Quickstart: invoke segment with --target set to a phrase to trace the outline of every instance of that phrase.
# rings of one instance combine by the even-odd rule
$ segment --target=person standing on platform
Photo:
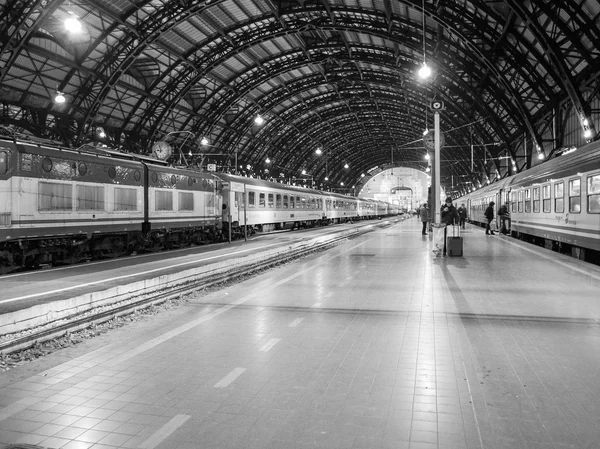
[[[505,235],[509,233],[510,231],[510,214],[508,208],[508,203],[505,203],[505,204],[501,206],[498,212],[498,217],[499,215],[501,221],[501,225],[500,232]]]
[[[447,235],[447,227],[454,224],[458,224],[459,220],[459,216],[456,208],[452,203],[452,197],[447,197],[444,205],[441,206],[441,223],[445,225],[443,235],[443,255],[446,255],[447,245],[446,247]]]
[[[486,209],[484,213],[484,215],[487,219],[486,230],[485,234],[488,235],[495,235],[494,231],[491,229],[490,225],[492,221],[494,218],[494,208],[495,202],[491,201]]]
[[[419,211],[419,215],[422,222],[422,235],[427,235],[427,224],[429,220],[429,212],[426,206],[426,202],[425,204],[424,202]]]
[[[464,204],[462,204],[457,210],[459,218],[459,224],[463,230],[464,228],[465,230],[465,225],[467,216],[467,212],[466,208]]]

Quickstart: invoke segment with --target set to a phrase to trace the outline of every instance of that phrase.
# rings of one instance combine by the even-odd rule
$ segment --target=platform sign
[[[216,164],[207,164],[207,171],[210,172],[216,172]]]
[[[232,192],[241,192],[243,193],[245,191],[243,183],[235,182],[224,182],[223,185],[224,189],[228,189]]]

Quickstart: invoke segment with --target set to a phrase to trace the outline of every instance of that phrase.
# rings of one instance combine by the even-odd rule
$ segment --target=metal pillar
[[[440,199],[440,195],[441,191],[440,186],[440,148],[441,144],[440,137],[441,133],[440,128],[440,122],[439,111],[435,110],[434,113],[434,169],[432,179],[433,190],[434,198],[433,202],[434,212],[434,224],[441,224]]]

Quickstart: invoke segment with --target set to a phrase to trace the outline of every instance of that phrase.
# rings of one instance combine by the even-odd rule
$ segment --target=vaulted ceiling
[[[362,175],[396,164],[424,170],[423,130],[434,128],[430,101],[442,101],[446,108],[440,114],[446,144],[442,158],[442,182],[454,176],[472,176],[474,171],[488,170],[485,160],[515,155],[522,144],[548,156],[562,144],[567,131],[566,118],[571,115],[596,140],[598,117],[600,58],[600,0],[173,0],[133,1],[121,0],[1,1],[0,42],[0,99],[5,133],[26,133],[74,147],[95,139],[127,151],[149,153],[154,142],[164,139],[172,145],[178,163],[194,164],[212,162],[227,170],[234,162],[257,175],[289,178],[305,170],[315,180],[333,185],[359,183]],[[64,20],[75,15],[84,26],[78,34],[65,30]],[[427,81],[419,78],[416,73],[425,60],[434,73]],[[65,93],[66,103],[56,104],[53,99],[57,91]],[[260,126],[253,121],[259,113],[266,121]],[[108,134],[103,140],[96,134],[100,127]],[[208,138],[209,146],[199,144],[202,137]],[[473,155],[472,147],[486,148]]]

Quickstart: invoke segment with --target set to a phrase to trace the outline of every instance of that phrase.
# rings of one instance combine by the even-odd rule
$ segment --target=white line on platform
[[[289,328],[290,327],[294,328],[295,327],[303,321],[303,318],[298,318],[294,320],[289,324]]]
[[[214,385],[214,388],[224,388],[231,384],[234,381],[247,369],[238,367],[234,369],[222,379]]]
[[[192,416],[180,414],[174,417],[166,424],[159,429],[151,436],[143,442],[138,446],[141,449],[152,449],[156,448],[159,444],[167,438],[173,433]]]
[[[21,300],[25,300],[53,294],[61,293],[89,286],[103,284],[134,277],[144,274],[159,272],[164,275],[164,265],[158,268],[129,274],[82,284],[73,285],[68,287],[63,288],[14,298],[4,300],[0,300],[0,304],[4,304]],[[257,249],[253,248],[220,255],[196,259],[194,260],[177,264],[169,265],[169,268],[183,267],[189,265],[196,264],[199,262],[207,261],[233,255],[257,251]],[[279,244],[265,245],[263,248],[267,248],[272,246],[276,246]]]
[[[268,340],[266,344],[261,347],[259,351],[262,352],[266,352],[268,351],[277,344],[280,340],[279,338],[270,338],[272,339]]]

